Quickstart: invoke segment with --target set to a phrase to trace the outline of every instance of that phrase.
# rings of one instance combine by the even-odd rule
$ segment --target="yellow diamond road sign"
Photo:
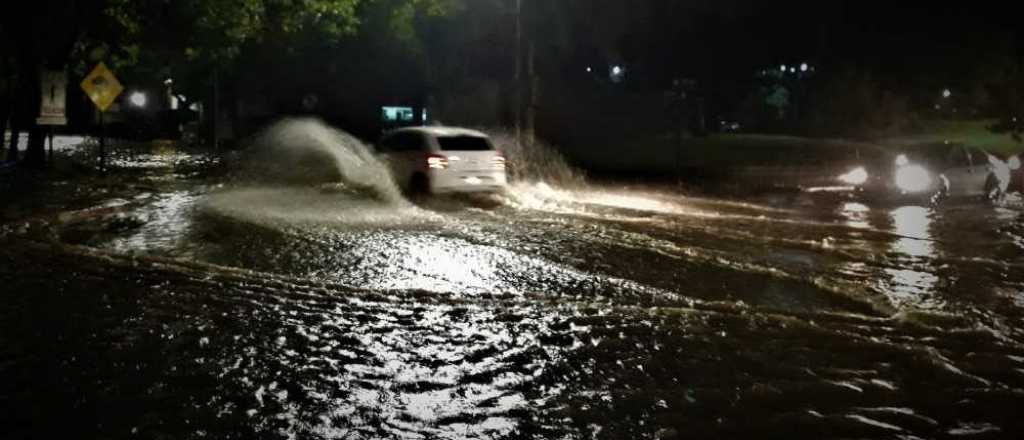
[[[101,111],[106,111],[113,103],[119,95],[123,92],[124,88],[118,80],[108,68],[101,61],[81,83],[81,87],[97,107]]]

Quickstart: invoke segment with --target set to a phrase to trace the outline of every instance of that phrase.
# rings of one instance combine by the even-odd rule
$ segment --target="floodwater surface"
[[[670,186],[561,185],[554,182],[518,183],[504,195],[434,199],[415,203],[364,186],[216,184],[159,191],[133,203],[125,216],[141,219],[138,227],[91,240],[88,247],[13,243],[0,251],[4,263],[0,279],[7,287],[1,312],[4,384],[0,387],[1,421],[17,439],[48,433],[110,438],[570,438],[900,438],[1018,438],[1024,434],[1024,208],[1015,198],[998,206],[959,200],[939,206],[880,206],[810,195],[725,199],[689,196]]]

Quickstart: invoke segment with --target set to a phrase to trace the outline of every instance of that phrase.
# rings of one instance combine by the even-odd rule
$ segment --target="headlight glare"
[[[908,165],[899,168],[896,172],[895,181],[897,187],[901,190],[908,193],[918,193],[926,190],[932,185],[932,178],[928,171],[918,165]]]
[[[864,167],[857,167],[849,172],[838,177],[840,181],[849,185],[863,185],[867,181],[869,176],[867,172]]]

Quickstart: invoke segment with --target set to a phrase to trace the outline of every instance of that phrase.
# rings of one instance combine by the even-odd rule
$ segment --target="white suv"
[[[496,150],[486,134],[467,129],[447,127],[412,127],[394,130],[385,135],[377,145],[377,152],[382,161],[388,165],[398,185],[411,193],[432,194],[459,192],[495,192],[503,190],[507,185],[505,156]]]

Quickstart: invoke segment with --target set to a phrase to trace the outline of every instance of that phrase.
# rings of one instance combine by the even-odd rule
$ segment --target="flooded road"
[[[80,246],[9,239],[0,249],[5,306],[0,313],[1,372],[8,378],[0,387],[0,425],[10,427],[6,438],[36,438],[46,434],[112,438],[653,438],[1021,438],[1024,425],[1024,210],[1017,199],[998,206],[967,201],[934,207],[874,206],[853,201],[789,195],[726,199],[688,196],[671,187],[519,185],[499,197],[385,201],[337,188],[236,186],[208,182],[151,193],[124,210],[139,226],[94,237]]]

